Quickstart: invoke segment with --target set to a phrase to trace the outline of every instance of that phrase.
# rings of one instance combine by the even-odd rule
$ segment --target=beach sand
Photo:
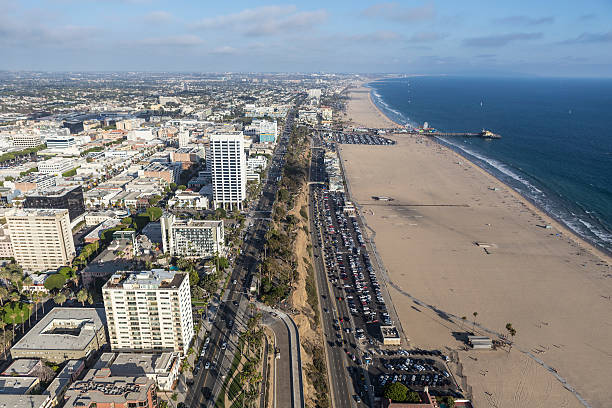
[[[476,407],[610,407],[612,403],[612,271],[609,258],[595,252],[505,185],[450,150],[426,138],[399,135],[391,137],[399,143],[394,146],[342,145],[341,152],[352,196],[359,205],[388,273],[389,291],[405,332],[412,346],[444,350],[460,364],[451,365],[464,389],[470,392]],[[347,116],[355,124],[371,127],[394,126],[371,102],[367,88],[358,88],[351,95]],[[517,331],[513,347],[491,351],[467,350],[459,337],[469,330],[496,338],[496,334],[507,334],[505,327],[510,322]],[[389,203],[373,201],[373,195],[391,196],[395,200]],[[561,383],[565,381],[585,400],[585,404]],[[550,230],[540,226],[547,224],[553,226]]]

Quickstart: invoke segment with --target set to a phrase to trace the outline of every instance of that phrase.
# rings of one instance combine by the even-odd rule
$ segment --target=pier
[[[500,135],[484,129],[480,132],[442,132],[434,131],[430,132],[421,130],[408,130],[406,133],[414,135],[420,135],[442,137],[478,137],[486,139],[501,139]]]

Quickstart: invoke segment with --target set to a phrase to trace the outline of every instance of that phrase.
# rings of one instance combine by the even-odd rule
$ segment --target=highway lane
[[[277,178],[284,164],[284,155],[295,112],[291,112],[288,118],[285,129],[274,152],[262,194],[257,203],[248,214],[247,223],[253,225],[245,236],[241,250],[231,273],[229,286],[224,297],[225,302],[221,302],[210,333],[210,344],[201,362],[209,361],[216,364],[208,370],[202,369],[194,379],[194,383],[187,396],[186,405],[195,408],[201,405],[208,407],[213,406],[233,358],[237,339],[233,323],[245,324],[240,317],[244,314],[247,302],[245,296],[249,289],[250,277],[255,271],[264,237],[267,230],[269,221],[264,217],[260,217],[261,212],[271,212],[278,187]],[[220,347],[224,342],[229,346],[225,350]]]
[[[316,186],[311,184],[309,194],[310,205],[309,211],[311,238],[313,249],[316,280],[319,293],[322,313],[322,323],[326,342],[325,346],[328,364],[328,370],[332,403],[335,408],[350,408],[353,402],[348,377],[346,352],[342,348],[346,340],[343,331],[334,329],[334,321],[338,315],[338,306],[335,300],[334,293],[328,282],[327,272],[323,263],[324,256],[320,245],[322,238],[315,224],[316,216],[313,196]],[[320,161],[320,151],[313,150],[309,172],[309,181],[314,182],[325,181],[321,176]],[[312,143],[317,145],[316,140]]]

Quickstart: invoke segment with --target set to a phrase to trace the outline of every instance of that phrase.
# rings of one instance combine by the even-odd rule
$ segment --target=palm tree
[[[473,324],[473,331],[475,334],[475,329],[476,319],[478,315],[478,312],[473,312],[474,319]]]
[[[0,319],[0,327],[2,331],[2,339],[3,355],[6,355],[6,347],[5,328],[6,324],[3,319]]]
[[[467,317],[465,316],[463,316],[461,317],[463,329],[465,330],[465,324]]]
[[[61,307],[63,304],[67,299],[66,295],[64,293],[60,292],[59,293],[55,295],[53,299],[55,303],[60,305]]]
[[[512,340],[516,334],[516,330],[513,327],[511,323],[507,323],[506,325],[506,329],[511,337],[512,337]],[[513,342],[513,340],[509,342],[509,348],[508,353],[510,352]]]
[[[12,322],[12,339],[14,342],[15,336],[15,321],[17,317],[17,312],[14,307],[14,304],[13,306],[10,310],[9,317],[11,318]]]
[[[83,308],[87,300],[89,295],[86,289],[85,288],[81,288],[83,289],[79,290],[76,296],[77,300],[82,303]]]
[[[6,287],[2,286],[0,286],[0,306],[2,306],[4,305],[4,301],[8,295],[8,291]]]
[[[38,304],[40,301],[42,297],[40,292],[36,291],[37,292],[32,293],[32,299],[35,305],[35,321],[39,320],[38,319],[37,315],[38,313]]]

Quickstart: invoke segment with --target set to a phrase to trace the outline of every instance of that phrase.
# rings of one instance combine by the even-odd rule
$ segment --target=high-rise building
[[[155,352],[176,351],[185,355],[194,335],[189,278],[185,273],[156,269],[149,271],[135,272],[123,271],[114,273],[102,289],[112,350],[117,351],[151,351]]]
[[[173,256],[207,258],[224,253],[224,225],[222,220],[217,221],[213,220],[194,220],[196,219],[183,220],[177,219],[175,215],[169,214],[163,216],[160,220],[161,225],[163,249],[164,253],[169,253]]]
[[[242,209],[243,202],[246,198],[246,155],[244,149],[244,136],[242,132],[232,132],[214,133],[210,135],[210,158],[212,178],[213,194],[213,198],[215,206],[227,209]]]
[[[75,186],[56,186],[34,190],[26,194],[24,204],[24,208],[57,209],[67,209],[69,213],[70,221],[73,221],[85,213],[85,207],[82,187],[79,185]]]
[[[70,264],[76,253],[70,223],[69,213],[67,209],[16,209],[6,213],[6,218],[9,229],[14,256],[17,262],[25,269],[40,271],[53,269]]]

